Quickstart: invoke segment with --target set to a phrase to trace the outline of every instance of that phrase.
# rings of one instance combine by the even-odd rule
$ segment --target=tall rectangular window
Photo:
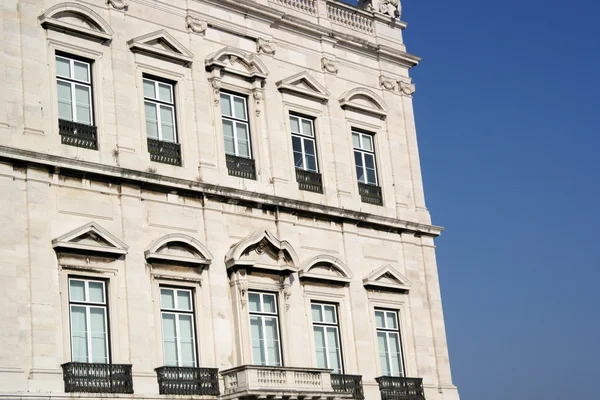
[[[403,360],[397,311],[383,310],[375,310],[376,327],[380,361],[383,376],[404,376]]]
[[[69,278],[69,297],[72,361],[87,363],[110,363],[108,347],[108,323],[106,289],[105,281],[74,278]]]
[[[353,130],[352,133],[352,137],[356,170],[357,178],[358,182],[373,185],[377,185],[377,177],[375,160],[374,139],[372,134],[362,132]]]
[[[165,366],[192,367],[197,366],[193,299],[192,290],[162,287],[160,289],[160,301],[162,325],[164,362]]]
[[[339,374],[343,373],[342,360],[337,312],[337,306],[330,304],[312,303],[311,308],[317,363],[317,368],[323,368],[332,369],[334,373]]]
[[[314,172],[318,172],[318,166],[316,154],[316,148],[314,130],[314,121],[311,119],[295,115],[289,115],[292,137],[293,151],[295,168]]]
[[[92,96],[92,87],[91,64],[92,63],[62,55],[55,55],[56,67],[56,71],[59,119],[87,125],[93,125]]]
[[[222,115],[222,121],[226,154],[246,158],[251,158],[250,130],[248,117],[247,100],[245,97],[225,92],[220,92],[220,100]]]
[[[275,294],[258,292],[248,292],[249,313],[252,345],[252,361],[254,365],[282,366],[277,302]]]
[[[148,138],[168,142],[177,143],[177,133],[175,117],[174,85],[166,82],[153,79],[149,77],[143,77],[144,106],[145,108],[146,132]]]

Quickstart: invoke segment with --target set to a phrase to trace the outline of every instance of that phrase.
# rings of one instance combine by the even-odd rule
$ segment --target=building
[[[441,228],[432,225],[424,200],[411,97],[415,89],[407,72],[420,61],[404,49],[398,1],[361,1],[359,9],[335,0],[4,0],[1,18],[0,101],[0,362],[0,398],[22,399],[111,398],[208,398],[420,400],[458,400],[451,378],[434,247]]]

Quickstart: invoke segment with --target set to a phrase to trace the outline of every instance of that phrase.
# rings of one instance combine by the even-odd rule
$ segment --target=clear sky
[[[600,399],[600,263],[598,239],[600,219],[600,2],[592,0],[503,0],[403,0],[403,20],[409,23],[404,35],[408,51],[424,58],[410,73],[417,88],[414,100],[418,135],[427,204],[435,224],[447,227],[436,244],[453,378],[463,400],[551,400]]]

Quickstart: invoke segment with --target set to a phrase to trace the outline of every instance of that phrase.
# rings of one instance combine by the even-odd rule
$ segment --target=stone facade
[[[283,365],[290,368],[277,384],[277,397],[344,397],[332,391],[329,373],[317,369],[310,310],[312,300],[337,304],[344,373],[361,375],[366,400],[381,398],[376,378],[381,376],[374,312],[379,308],[398,311],[405,375],[422,379],[427,400],[458,400],[457,388],[452,385],[433,240],[442,230],[432,224],[424,200],[411,96],[415,89],[407,72],[420,61],[404,49],[398,1],[362,2],[361,9],[331,0],[90,0],[84,1],[4,0],[0,22],[0,99],[0,300],[0,398],[98,398],[91,395],[65,393],[62,365],[71,361],[68,277],[103,279],[106,283],[110,362],[131,365],[134,394],[115,395],[120,398],[161,399],[155,369],[164,365],[159,303],[161,284],[193,290],[198,366],[220,369],[220,393],[226,398],[272,393],[251,369],[234,369],[253,362],[248,319],[248,290],[263,290],[277,294]],[[68,137],[59,122],[55,56],[59,53],[90,61],[94,133],[83,141],[81,126]],[[151,157],[144,112],[143,76],[161,77],[173,85],[177,137],[175,153]],[[220,91],[236,93],[246,98],[255,179],[237,177],[225,153]],[[289,113],[305,116],[314,122],[321,190],[305,190],[297,182],[290,131]],[[380,205],[366,200],[357,183],[351,130],[372,133]],[[241,379],[249,379],[243,393]]]

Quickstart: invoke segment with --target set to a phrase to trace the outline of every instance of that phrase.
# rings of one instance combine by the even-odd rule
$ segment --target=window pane
[[[95,308],[90,308],[90,324],[91,332],[92,354],[92,358],[91,362],[98,363],[108,363],[106,343],[106,331],[105,310],[102,308]]]
[[[247,125],[242,123],[237,123],[235,124],[237,136],[238,152],[238,156],[246,157],[250,157],[249,139],[248,136]]]
[[[70,297],[71,301],[85,301],[85,283],[84,281],[76,280],[70,280]]]
[[[325,322],[332,323],[336,323],[335,307],[330,305],[325,305],[324,308],[324,312]]]
[[[391,375],[396,376],[400,376],[401,366],[401,361],[399,339],[398,335],[395,333],[389,333],[388,335],[389,349],[391,361],[391,367],[390,371]]]
[[[276,304],[275,295],[265,294],[263,296],[263,312],[274,313],[276,313]]]
[[[184,310],[189,311],[192,309],[191,304],[191,293],[187,291],[177,291],[177,308],[180,310]]]
[[[179,315],[179,324],[180,340],[181,356],[182,366],[195,366],[195,359],[193,339],[193,328],[192,317],[189,315]]]
[[[356,151],[354,152],[355,164],[358,167],[362,167],[363,165],[362,152]]]
[[[74,79],[89,83],[90,82],[89,77],[89,65],[85,63],[74,61]]]
[[[375,171],[376,170],[367,168],[366,171],[367,175],[367,179],[366,182],[372,184],[376,184],[376,176]]]
[[[238,97],[234,97],[233,99],[234,105],[235,118],[246,120],[246,112],[245,103],[244,99]]]
[[[366,150],[373,151],[372,141],[372,137],[369,135],[362,135],[362,148]]]
[[[233,131],[233,122],[225,119],[223,119],[223,129],[225,146],[225,150],[226,154],[235,155],[234,140]]]
[[[362,168],[358,166],[356,167],[357,179],[357,180],[362,183],[366,182],[365,181],[365,177],[363,168]]]
[[[153,139],[158,139],[158,129],[157,112],[156,105],[152,103],[145,102],[146,126],[147,136]]]
[[[58,81],[57,86],[58,104],[59,118],[62,119],[71,121],[73,120],[72,109],[72,99],[71,86],[69,83]]]
[[[294,163],[296,168],[300,169],[304,169],[304,163],[302,153],[294,151],[293,153],[294,157]]]
[[[325,339],[324,328],[317,326],[313,328],[314,334],[315,346],[317,362],[317,368],[327,368],[326,352],[325,343]]]
[[[57,57],[56,58],[56,68],[57,76],[60,76],[69,78],[71,77],[70,70],[70,64],[69,60]]]
[[[104,287],[103,283],[99,282],[90,282],[88,283],[89,287],[89,296],[90,296],[89,300],[93,302],[105,303],[104,302]]]
[[[353,147],[356,148],[361,148],[360,141],[360,137],[358,133],[354,133],[353,131],[352,135]]]
[[[160,106],[161,127],[162,135],[161,140],[171,142],[175,142],[175,134],[174,123],[173,108],[165,106]]]
[[[315,155],[315,151],[314,142],[313,140],[305,139],[304,140],[305,152],[310,155]]]
[[[161,308],[166,309],[173,309],[175,308],[174,301],[174,291],[170,289],[161,289]]]
[[[260,300],[260,295],[257,293],[249,293],[248,296],[249,310],[253,312],[259,312],[261,311]]]
[[[304,119],[301,120],[302,126],[302,133],[309,136],[313,136],[312,121]]]
[[[374,161],[374,156],[371,154],[366,154],[365,152],[364,156],[365,164],[366,168],[374,169],[375,168]]]
[[[230,96],[222,93],[220,95],[220,99],[222,115],[227,116],[232,116],[232,112],[230,100]]]
[[[385,324],[384,313],[383,311],[375,311],[375,315],[376,327],[379,328],[385,328]]]
[[[253,364],[260,365],[264,365],[266,361],[264,354],[263,342],[262,322],[260,317],[251,316],[250,319],[251,336],[252,342],[252,356]]]
[[[85,124],[91,124],[91,116],[90,93],[90,88],[85,86],[77,85],[75,86],[76,102],[77,122]]]
[[[87,330],[86,310],[85,307],[73,306],[71,308],[71,330],[72,360],[76,362],[88,362],[88,353]]]
[[[164,355],[164,359],[165,365],[170,366],[177,366],[178,363],[176,339],[175,315],[163,313],[162,317],[163,323],[163,337]]]
[[[377,332],[378,345],[379,351],[379,355],[381,366],[383,376],[390,376],[390,367],[387,355],[388,350],[387,347],[387,343],[386,336],[384,332]]]
[[[144,97],[153,98],[151,99],[156,99],[155,86],[155,81],[145,80],[143,82]]]
[[[386,327],[390,329],[397,329],[396,317],[396,313],[392,312],[386,312]]]
[[[322,322],[323,320],[321,305],[317,304],[312,304],[311,306],[312,318],[313,322]]]
[[[326,333],[327,331],[327,344],[329,355],[329,360],[330,364],[328,367],[334,370],[333,373],[339,373],[341,368],[339,361],[339,345],[338,340],[337,329],[333,328],[327,328]]]
[[[292,136],[292,139],[293,151],[301,153],[302,151],[301,141],[302,139],[296,136]]]
[[[306,155],[306,169],[312,171],[317,171],[316,161],[316,157],[313,155]]]
[[[159,100],[166,102],[172,103],[173,102],[171,90],[171,85],[160,83],[158,85],[159,96]]]
[[[279,339],[277,322],[276,318],[265,318],[265,336],[267,357],[267,361],[268,365],[280,365]]]
[[[290,122],[291,132],[296,133],[300,133],[299,121],[297,117],[291,116],[290,117]]]

